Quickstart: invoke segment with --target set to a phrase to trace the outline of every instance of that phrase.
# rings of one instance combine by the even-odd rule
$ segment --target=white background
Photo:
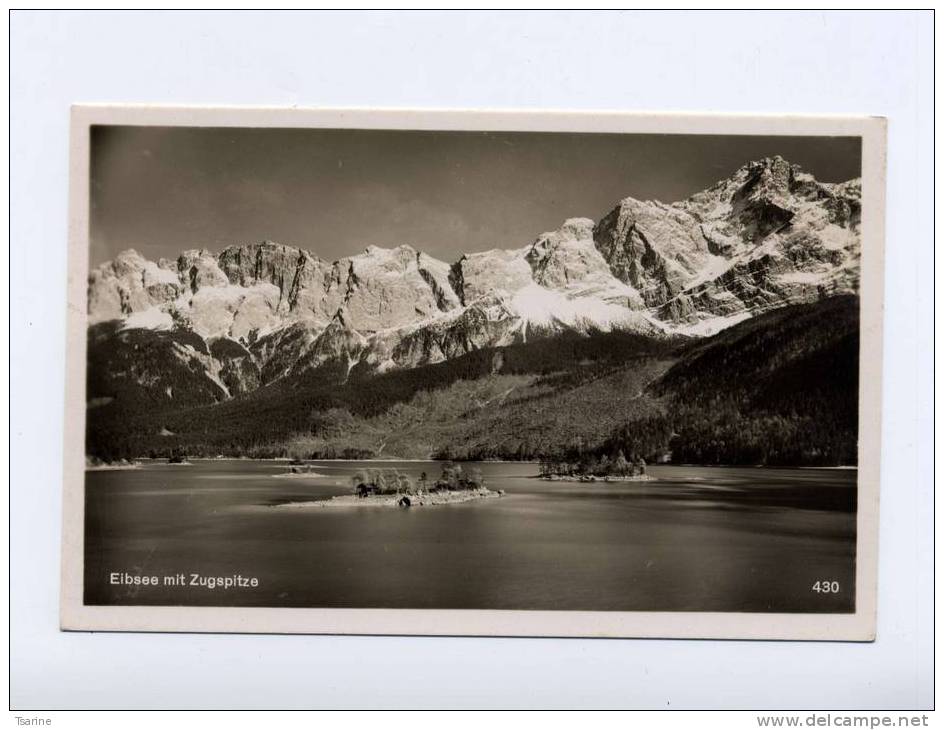
[[[359,14],[216,13],[12,13],[11,24],[11,705],[17,710],[66,708],[579,707],[829,709],[920,709],[932,705],[932,226],[932,16],[928,13],[381,13]],[[872,644],[753,642],[106,634],[59,633],[58,609],[63,367],[66,266],[68,107],[74,102],[389,107],[589,109],[868,114],[889,117],[884,409],[878,640]]]

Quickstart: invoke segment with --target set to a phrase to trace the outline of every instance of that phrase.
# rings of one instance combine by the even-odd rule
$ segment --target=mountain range
[[[541,234],[525,246],[466,254],[453,263],[440,261],[405,244],[391,249],[369,246],[360,254],[330,263],[302,249],[268,241],[231,246],[218,253],[189,249],[175,258],[150,261],[130,249],[90,271],[88,292],[90,429],[146,402],[149,412],[178,413],[244,399],[255,408],[287,398],[318,402],[303,395],[327,384],[365,383],[367,378],[416,369],[411,392],[428,389],[418,374],[434,378],[432,366],[475,361],[476,352],[494,358],[507,349],[559,338],[595,340],[609,332],[608,347],[633,342],[633,359],[645,350],[647,363],[661,362],[668,368],[680,351],[720,337],[726,329],[779,309],[813,304],[858,293],[861,182],[823,183],[779,156],[746,164],[706,190],[674,204],[625,198],[597,221],[568,217],[557,230]],[[504,368],[489,361],[474,372],[475,377],[500,375]],[[656,368],[639,388],[645,389],[665,369]],[[542,376],[555,370],[549,362]]]

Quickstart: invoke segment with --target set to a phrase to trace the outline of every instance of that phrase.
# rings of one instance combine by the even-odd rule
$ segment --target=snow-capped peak
[[[92,271],[89,278],[89,321],[121,320],[126,329],[186,327],[204,338],[227,337],[251,348],[256,357],[280,363],[271,370],[280,375],[342,351],[367,364],[405,367],[455,356],[477,347],[508,343],[535,327],[543,330],[624,328],[646,333],[675,332],[702,336],[770,308],[858,290],[860,181],[824,184],[781,157],[775,156],[744,164],[729,177],[683,201],[671,204],[626,197],[598,221],[574,216],[520,248],[470,252],[451,264],[407,245],[385,248],[371,244],[352,256],[330,263],[307,251],[271,241],[230,246],[218,254],[198,248],[153,263],[130,248]]]

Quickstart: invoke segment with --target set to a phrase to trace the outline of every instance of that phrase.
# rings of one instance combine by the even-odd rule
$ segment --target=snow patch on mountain
[[[138,329],[146,329],[158,331],[164,331],[171,330],[174,326],[174,322],[171,315],[157,307],[152,307],[142,311],[131,313],[124,321],[121,328],[123,330]]]
[[[624,329],[641,333],[705,336],[771,308],[859,290],[861,182],[856,180],[838,184],[823,183],[779,157],[749,162],[708,189],[674,204],[626,197],[596,223],[588,218],[567,218],[558,229],[539,234],[528,246],[468,253],[451,265],[406,245],[388,249],[374,246],[332,263],[303,250],[271,241],[229,246],[218,254],[198,248],[155,263],[130,249],[89,272],[88,305],[90,324],[119,319],[122,329],[189,330],[209,341],[227,337],[246,352],[202,365],[222,383],[240,384],[237,391],[330,363],[351,370],[358,365],[375,372],[441,361],[481,348],[521,342],[531,331],[552,332]]]
[[[562,325],[583,331],[587,331],[594,328],[606,331],[621,327],[638,329],[641,323],[641,314],[624,306],[610,303],[595,297],[571,297],[562,292],[549,289],[532,282],[516,292],[510,300],[510,307],[525,323],[546,327]],[[647,319],[651,330],[659,330],[652,320]]]
[[[705,316],[693,322],[677,326],[672,331],[677,334],[693,337],[708,337],[748,319],[752,316],[750,312],[739,312],[739,313],[727,316]]]
[[[531,267],[525,257],[525,249],[511,250],[494,249],[463,256],[456,265],[461,279],[461,300],[466,304],[494,292],[513,293],[533,282]]]

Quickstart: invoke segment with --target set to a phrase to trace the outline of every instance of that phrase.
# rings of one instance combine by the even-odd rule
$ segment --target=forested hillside
[[[711,464],[850,465],[857,462],[859,333],[858,298],[849,296],[781,309],[744,322],[684,351],[679,361],[649,389],[666,404],[663,417],[650,421],[629,423],[620,428],[607,443],[602,451],[624,450],[627,456],[638,455],[650,458],[660,455],[660,442],[673,462]]]
[[[612,458],[621,450],[627,458],[692,463],[812,465],[854,464],[856,459],[858,362],[858,298],[845,296],[768,312],[704,340],[658,339],[621,332],[559,335],[501,348],[484,348],[443,363],[373,375],[336,363],[209,405],[191,406],[186,395],[209,381],[191,380],[181,348],[198,357],[194,343],[179,343],[170,334],[146,354],[162,361],[177,356],[182,367],[173,399],[149,393],[140,342],[90,336],[90,363],[104,357],[145,374],[132,384],[96,379],[90,366],[88,453],[106,459],[168,454],[176,448],[194,456],[397,457],[467,459],[539,459],[578,460]]]
[[[366,456],[379,450],[388,426],[382,418],[393,418],[405,408],[431,398],[445,410],[445,416],[468,425],[478,401],[462,396],[476,384],[488,391],[489,384],[512,377],[517,387],[510,399],[506,396],[478,409],[478,417],[494,417],[510,405],[558,393],[567,393],[634,364],[670,360],[678,349],[678,340],[648,338],[628,332],[579,334],[567,333],[501,348],[484,348],[443,363],[374,375],[354,369],[349,374],[343,362],[328,363],[320,368],[210,405],[193,406],[153,391],[147,380],[102,379],[103,368],[89,368],[88,453],[107,460],[152,454],[165,455],[177,447],[193,455],[285,456],[288,443],[313,438],[313,451],[328,456]],[[137,373],[148,374],[148,365],[139,361],[142,351],[136,339],[95,338],[90,331],[89,363],[104,359],[133,363]],[[398,451],[387,449],[385,455],[426,457],[450,445],[438,440],[426,451],[414,444],[403,444]],[[146,352],[147,358],[168,359],[167,348],[181,349],[169,332],[162,345]],[[181,364],[178,389],[191,393],[190,370]],[[569,428],[577,432],[592,414],[570,419]],[[325,432],[325,422],[357,425]],[[496,456],[517,452],[506,439]],[[530,429],[546,430],[538,418]]]

